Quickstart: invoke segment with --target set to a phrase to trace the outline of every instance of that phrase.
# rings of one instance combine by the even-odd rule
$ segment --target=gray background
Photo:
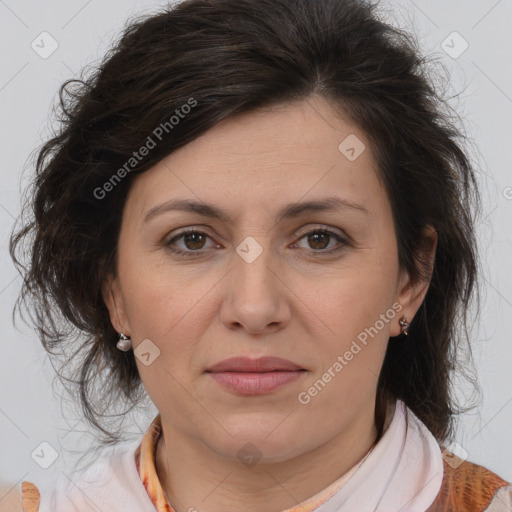
[[[0,483],[14,485],[28,479],[43,488],[77,459],[74,451],[92,442],[85,425],[59,399],[60,385],[53,383],[53,370],[33,331],[21,323],[18,330],[13,327],[11,313],[21,282],[7,253],[8,238],[19,210],[23,170],[27,176],[33,167],[32,152],[51,135],[50,105],[55,101],[59,85],[66,79],[78,75],[83,66],[101,57],[129,16],[156,11],[165,2],[134,0],[72,0],[48,1],[0,0],[0,40],[2,59],[0,69],[0,151],[0,313],[1,317],[0,400]],[[482,406],[461,418],[456,439],[471,461],[484,465],[506,479],[512,480],[512,388],[511,384],[512,348],[509,333],[512,326],[512,240],[510,229],[512,214],[511,132],[512,104],[511,38],[512,0],[431,0],[427,1],[389,0],[381,4],[393,12],[392,22],[405,27],[417,34],[425,52],[436,55],[449,74],[447,95],[456,96],[451,103],[465,120],[464,128],[475,144],[469,151],[478,168],[485,211],[477,227],[483,266],[481,322],[476,325],[472,337],[472,349],[482,391],[480,398]],[[42,442],[48,442],[59,455],[49,469],[42,469],[30,456]],[[45,60],[30,45],[45,30],[59,43],[57,50]],[[155,409],[149,409],[134,417],[135,423],[131,431],[135,441],[153,417]],[[463,54],[453,59],[442,49],[444,40],[454,53],[462,49],[463,40],[449,35],[457,31],[469,46]],[[467,396],[471,389],[460,386],[460,397]],[[51,48],[48,38],[44,48]]]

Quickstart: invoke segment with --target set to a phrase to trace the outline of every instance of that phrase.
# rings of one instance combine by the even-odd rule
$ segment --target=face
[[[412,319],[427,290],[411,283],[406,273],[400,271],[391,206],[378,174],[367,136],[334,112],[328,103],[317,97],[305,101],[249,113],[223,121],[204,135],[176,151],[134,180],[124,208],[119,243],[118,274],[108,282],[104,294],[115,330],[130,335],[143,384],[168,427],[226,457],[235,457],[240,448],[251,441],[267,459],[284,460],[312,450],[338,435],[366,411],[373,413],[378,378],[389,337],[399,335],[399,318]],[[230,358],[249,358],[217,365]],[[185,204],[204,204],[195,209]]]

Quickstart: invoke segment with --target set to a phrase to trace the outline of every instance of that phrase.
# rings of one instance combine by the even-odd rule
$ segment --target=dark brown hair
[[[256,109],[321,96],[367,134],[392,206],[401,266],[416,279],[431,280],[427,296],[409,327],[409,338],[390,340],[380,377],[376,416],[382,418],[382,397],[388,393],[403,400],[441,442],[453,434],[453,418],[458,412],[450,385],[452,372],[457,368],[457,350],[468,329],[468,309],[476,289],[477,261],[473,211],[477,212],[479,201],[474,172],[462,144],[467,141],[447,100],[436,90],[434,62],[422,57],[415,37],[382,21],[376,3],[360,0],[188,0],[130,21],[119,39],[88,78],[68,80],[60,87],[59,131],[39,149],[35,175],[23,212],[30,217],[12,234],[10,251],[25,282],[15,308],[24,305],[39,333],[43,345],[54,357],[68,350],[67,360],[58,373],[78,391],[85,418],[113,441],[116,429],[108,430],[105,422],[118,403],[133,408],[145,395],[132,352],[124,353],[116,349],[117,336],[100,292],[107,273],[115,273],[116,251],[123,205],[133,178],[228,117]],[[421,256],[422,229],[430,223],[439,233],[433,273]],[[148,144],[149,136],[156,144],[143,159],[132,161],[134,151]],[[24,241],[29,259],[24,265],[18,254]],[[74,362],[73,371],[65,378],[63,369]]]

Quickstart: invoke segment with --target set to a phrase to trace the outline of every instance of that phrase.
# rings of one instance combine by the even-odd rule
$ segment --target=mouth
[[[220,362],[208,368],[206,372],[216,383],[226,390],[235,394],[247,396],[267,394],[300,378],[308,371],[289,360],[275,357],[263,357],[256,359],[244,357],[234,357]]]

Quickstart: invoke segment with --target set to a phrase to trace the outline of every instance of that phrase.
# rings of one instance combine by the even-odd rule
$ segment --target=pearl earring
[[[126,336],[122,333],[119,334],[119,339],[116,345],[117,349],[121,351],[127,352],[128,351],[132,348],[132,345],[131,338]]]

